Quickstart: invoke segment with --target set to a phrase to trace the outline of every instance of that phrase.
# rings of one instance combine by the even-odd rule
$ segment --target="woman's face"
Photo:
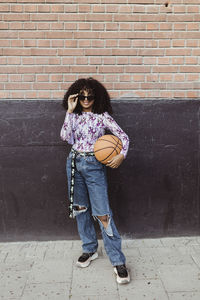
[[[80,91],[79,95],[83,97],[79,99],[80,103],[81,107],[82,105],[82,110],[85,112],[90,112],[92,111],[92,107],[94,103],[94,98],[92,97],[93,95],[90,90],[84,90]]]

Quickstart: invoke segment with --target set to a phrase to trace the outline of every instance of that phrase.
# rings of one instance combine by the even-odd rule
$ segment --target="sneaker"
[[[92,253],[83,253],[79,258],[76,264],[77,266],[82,268],[86,267],[90,265],[91,261],[97,258],[98,258],[98,253],[96,252]]]
[[[123,284],[131,282],[130,281],[130,277],[127,269],[125,265],[125,264],[123,265],[119,265],[114,267],[114,271],[117,276],[116,279],[119,284]]]

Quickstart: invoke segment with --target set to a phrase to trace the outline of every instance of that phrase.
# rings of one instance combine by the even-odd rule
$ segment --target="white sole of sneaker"
[[[98,258],[98,253],[96,252],[90,257],[89,258],[86,262],[82,262],[82,263],[78,261],[76,262],[76,266],[82,268],[88,267],[90,265],[91,261],[92,261]]]
[[[126,284],[130,282],[130,276],[128,272],[128,276],[123,278],[119,277],[118,272],[117,274],[117,270],[114,266],[114,272],[116,275],[116,277],[117,283],[122,284]]]

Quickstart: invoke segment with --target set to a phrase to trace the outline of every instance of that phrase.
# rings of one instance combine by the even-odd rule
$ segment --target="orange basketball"
[[[117,137],[113,135],[103,135],[98,139],[94,145],[94,153],[97,160],[104,164],[108,164],[106,163],[112,158],[120,153],[122,149],[122,144],[121,140]]]

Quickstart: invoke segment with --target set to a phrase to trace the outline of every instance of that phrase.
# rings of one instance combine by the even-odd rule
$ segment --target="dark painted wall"
[[[121,101],[113,100],[114,117],[119,124],[130,137],[130,148],[127,158],[119,169],[108,169],[110,202],[114,213],[116,223],[121,234],[130,237],[147,237],[181,235],[192,235],[200,233],[200,217],[199,194],[200,172],[200,100],[150,100],[131,100],[125,99]],[[65,112],[62,108],[61,101],[1,100],[0,105],[0,174],[1,178],[0,193],[0,237],[1,241],[10,240],[55,239],[59,238],[64,239],[78,238],[76,227],[76,221],[68,218],[67,207],[67,192],[65,168],[65,163],[70,147],[60,139],[60,130],[64,120]]]

